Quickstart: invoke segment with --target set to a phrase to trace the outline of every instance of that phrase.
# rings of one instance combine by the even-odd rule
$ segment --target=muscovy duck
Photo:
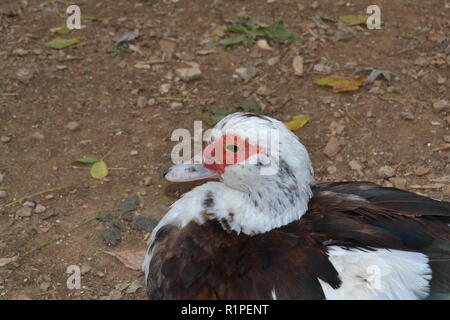
[[[165,178],[171,181],[188,181],[219,176],[221,181],[210,181],[193,189],[173,204],[152,233],[143,267],[149,297],[155,299],[409,299],[448,298],[450,291],[450,202],[439,201],[394,188],[384,187],[368,182],[339,182],[314,184],[313,171],[308,153],[297,137],[280,122],[267,116],[244,113],[235,113],[224,118],[214,128],[221,134],[213,136],[203,152],[204,164],[186,163],[173,166],[166,171]],[[276,147],[261,133],[274,131],[278,138]],[[262,174],[262,170],[270,167],[277,168],[271,174]],[[258,132],[257,137],[249,132]]]

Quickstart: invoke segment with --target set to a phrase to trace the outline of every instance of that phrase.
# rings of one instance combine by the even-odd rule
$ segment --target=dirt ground
[[[170,152],[175,143],[169,140],[175,128],[193,129],[193,122],[209,115],[213,109],[240,105],[247,97],[254,96],[264,113],[284,121],[297,114],[308,114],[312,120],[296,132],[311,154],[317,181],[365,180],[409,190],[441,200],[450,200],[450,46],[450,5],[443,0],[345,1],[316,1],[284,0],[270,4],[262,0],[190,0],[92,0],[74,1],[2,0],[0,6],[0,194],[0,258],[19,257],[16,261],[0,266],[0,299],[146,299],[144,287],[128,294],[123,287],[137,279],[143,283],[143,275],[103,252],[145,249],[147,232],[133,229],[128,221],[119,245],[108,247],[100,235],[111,224],[94,219],[100,212],[116,212],[119,201],[138,195],[141,204],[133,214],[159,220],[178,195],[191,186],[174,186],[162,179],[163,169],[170,165]],[[217,47],[211,52],[200,51],[223,22],[244,16],[255,17],[260,23],[271,24],[274,18],[283,20],[287,28],[303,38],[305,42],[268,40],[271,51],[254,46],[238,45],[228,48]],[[349,76],[361,65],[393,72],[392,80],[381,79],[352,92],[338,93],[313,83],[313,78],[329,75]],[[85,27],[62,37],[83,37],[78,44],[63,50],[52,49],[46,44],[55,37],[49,30],[64,25],[67,17],[65,10],[71,4],[79,5],[83,16],[111,19],[81,21]],[[364,25],[350,27],[353,31],[340,27],[337,21],[341,15],[363,14],[371,3],[381,7],[382,30],[369,30]],[[105,160],[111,169],[106,179],[92,179],[88,168],[72,167],[71,162],[85,155],[100,158],[114,147]],[[202,77],[191,81],[179,80],[175,69],[186,67],[185,61],[199,63]],[[69,290],[66,284],[70,264],[82,267],[81,290]],[[330,159],[323,152],[334,128],[341,151]],[[258,74],[246,83],[234,76],[236,68],[256,67]],[[141,35],[120,50],[113,42],[137,28]],[[296,55],[304,58],[304,76],[296,76],[291,63]],[[48,190],[27,201],[4,207],[15,199]],[[40,249],[35,247],[64,233],[68,233]],[[45,206],[40,214],[22,207]],[[86,225],[70,230],[87,220]]]

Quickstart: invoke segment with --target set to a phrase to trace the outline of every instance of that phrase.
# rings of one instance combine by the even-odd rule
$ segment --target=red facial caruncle
[[[255,154],[264,153],[266,148],[251,144],[246,140],[242,139],[239,135],[231,134],[227,134],[207,145],[203,152],[204,167],[223,174],[227,166],[243,162]]]

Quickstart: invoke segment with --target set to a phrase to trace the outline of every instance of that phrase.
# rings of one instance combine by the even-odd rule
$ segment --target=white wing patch
[[[370,300],[414,300],[426,298],[429,293],[429,282],[431,278],[431,270],[428,264],[428,257],[420,253],[406,251],[379,249],[372,251],[366,251],[358,249],[353,249],[349,250],[336,246],[331,246],[328,251],[330,260],[339,274],[342,284],[340,288],[334,289],[326,283],[320,280],[321,285],[327,299],[334,300],[345,300],[349,299]]]

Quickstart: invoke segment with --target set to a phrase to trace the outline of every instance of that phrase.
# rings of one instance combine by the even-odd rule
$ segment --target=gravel
[[[415,117],[413,113],[409,111],[405,111],[400,113],[400,118],[402,118],[404,120],[411,121],[415,120]]]
[[[0,139],[1,142],[4,143],[9,143],[11,140],[11,138],[7,136],[1,136]]]
[[[186,82],[189,82],[198,79],[202,76],[202,73],[200,69],[198,64],[192,63],[192,67],[190,68],[180,68],[175,70],[175,74],[182,80]]]
[[[140,108],[145,108],[143,107],[147,106],[148,102],[147,98],[144,96],[139,96],[137,100],[137,106]]]
[[[236,73],[239,77],[240,78],[245,81],[248,81],[252,79],[256,76],[258,72],[257,68],[253,67],[249,67],[237,68],[235,71]]]
[[[450,110],[450,103],[446,100],[440,100],[433,103],[433,107],[436,112],[438,112]]]
[[[378,170],[378,174],[380,178],[389,178],[394,176],[395,174],[395,169],[389,166],[383,166]]]
[[[30,217],[32,214],[32,210],[31,208],[27,206],[24,206],[22,207],[16,211],[16,216],[19,217]]]
[[[45,212],[47,208],[44,206],[40,204],[37,204],[34,210],[35,212],[35,213],[39,214]]]
[[[75,121],[70,121],[72,122],[67,123],[66,128],[70,130],[70,131],[74,131],[78,129],[79,127],[79,123]]]

